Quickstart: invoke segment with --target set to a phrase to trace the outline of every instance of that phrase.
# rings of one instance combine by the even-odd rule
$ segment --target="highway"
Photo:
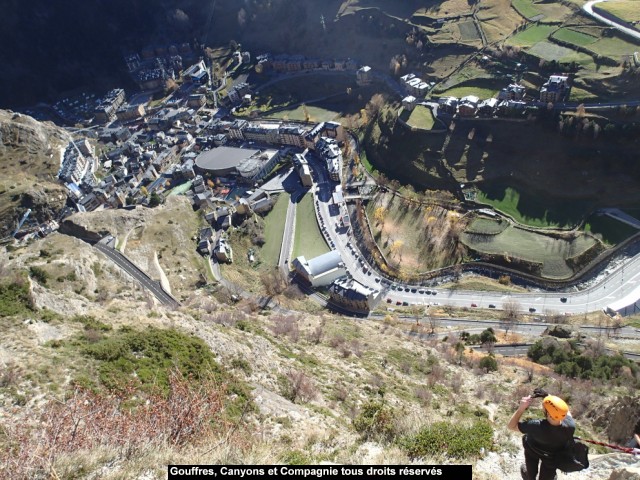
[[[474,320],[466,318],[456,318],[440,317],[435,319],[435,327],[440,330],[440,337],[458,331],[467,331],[470,333],[478,333],[487,328],[502,329],[503,322],[492,320]],[[593,337],[600,335],[640,341],[640,331],[632,327],[623,327],[616,329],[589,325],[576,327],[584,334]],[[524,336],[535,337],[541,336],[546,329],[555,325],[543,322],[516,322],[510,327],[510,332],[517,333]],[[415,323],[415,316],[399,314],[398,318],[409,323]],[[381,314],[371,314],[369,318],[383,319],[385,315]],[[421,316],[421,324],[425,325],[425,319]],[[573,326],[567,325],[568,328],[574,328]]]
[[[475,350],[486,352],[489,351],[505,356],[526,356],[529,348],[533,344],[529,343],[521,343],[523,344],[499,345],[494,345],[490,347],[479,345],[469,346]],[[619,352],[615,350],[605,349],[608,354],[614,354],[619,353],[626,358],[638,362],[640,361],[640,354],[632,352],[625,352],[623,351]]]
[[[307,156],[316,181],[313,189],[316,215],[323,235],[331,248],[340,251],[345,267],[353,278],[362,284],[382,291],[382,302],[392,306],[422,305],[427,306],[447,305],[457,307],[502,309],[507,302],[515,302],[521,311],[537,315],[566,314],[575,315],[603,309],[615,301],[633,294],[640,300],[640,254],[622,262],[610,263],[606,270],[597,278],[592,279],[589,286],[582,286],[580,291],[576,287],[564,292],[549,292],[541,290],[535,290],[525,293],[510,293],[453,289],[446,290],[437,286],[438,281],[443,282],[450,281],[449,278],[431,281],[431,286],[410,285],[391,282],[382,277],[366,261],[359,251],[350,230],[339,226],[340,211],[332,202],[332,195],[338,183],[330,180],[324,163],[311,151]]]

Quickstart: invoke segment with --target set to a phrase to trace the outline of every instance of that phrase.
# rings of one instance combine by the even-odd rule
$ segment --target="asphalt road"
[[[621,32],[632,37],[637,40],[640,40],[640,32],[630,28],[626,27],[606,18],[599,14],[593,11],[593,6],[598,3],[602,2],[607,0],[593,0],[588,2],[583,6],[583,10],[590,16],[601,22],[606,24],[615,28]]]
[[[351,236],[350,231],[339,226],[339,211],[332,203],[332,195],[338,183],[330,180],[324,164],[313,152],[307,156],[315,177],[315,208],[321,230],[330,248],[340,251],[344,263],[351,276],[362,284],[382,291],[382,301],[390,306],[413,305],[449,305],[455,307],[484,308],[500,309],[508,302],[516,302],[522,311],[540,315],[563,313],[574,315],[603,309],[618,299],[622,299],[638,289],[637,295],[640,299],[640,254],[625,262],[610,266],[599,278],[593,280],[593,285],[580,291],[576,290],[561,292],[532,291],[525,293],[507,293],[453,289],[449,290],[438,288],[387,282],[367,263],[357,249],[355,240]]]

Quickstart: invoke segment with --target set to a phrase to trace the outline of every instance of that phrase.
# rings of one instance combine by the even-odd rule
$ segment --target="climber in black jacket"
[[[523,443],[525,458],[525,464],[520,468],[523,480],[555,480],[557,465],[554,461],[554,457],[565,449],[568,444],[572,442],[575,429],[575,423],[569,411],[569,407],[561,398],[551,395],[546,395],[542,403],[545,418],[525,421],[519,421],[523,414],[530,405],[534,397],[528,396],[522,398],[519,407],[513,415],[508,424],[509,429],[524,434]]]

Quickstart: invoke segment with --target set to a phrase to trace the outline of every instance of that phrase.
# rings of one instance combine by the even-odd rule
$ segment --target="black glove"
[[[549,395],[545,390],[539,387],[536,387],[533,392],[532,398],[543,398]]]

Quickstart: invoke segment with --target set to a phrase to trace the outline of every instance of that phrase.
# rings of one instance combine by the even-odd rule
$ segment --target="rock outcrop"
[[[11,234],[17,224],[18,219],[30,208],[30,216],[40,222],[57,218],[57,213],[64,205],[67,195],[64,187],[56,181],[56,175],[60,167],[62,149],[66,146],[70,137],[66,131],[48,122],[39,122],[28,116],[0,109],[0,238]]]
[[[632,438],[634,431],[637,432],[640,427],[640,396],[626,396],[619,399],[610,406],[603,410],[589,412],[594,420],[594,426],[599,427],[604,429],[609,440],[617,444],[624,445]]]

